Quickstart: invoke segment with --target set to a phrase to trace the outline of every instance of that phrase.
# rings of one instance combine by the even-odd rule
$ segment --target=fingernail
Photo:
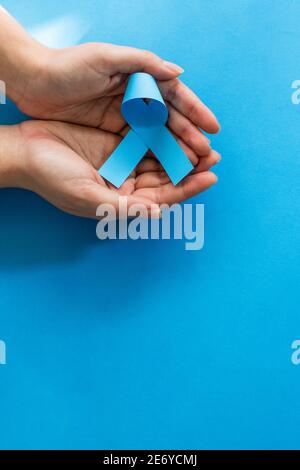
[[[218,182],[218,178],[217,175],[214,174],[215,180],[213,184],[216,184]]]
[[[164,65],[170,70],[178,74],[182,74],[184,71],[184,69],[176,64],[173,63],[168,61],[164,61]]]
[[[216,163],[219,163],[220,162],[222,158],[220,154],[217,154],[216,161]]]

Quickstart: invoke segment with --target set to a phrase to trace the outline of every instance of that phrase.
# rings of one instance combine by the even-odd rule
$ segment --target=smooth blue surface
[[[299,24],[300,2],[296,0],[126,0],[73,0],[45,2],[4,1],[4,5],[28,27],[64,15],[77,16],[88,24],[88,31],[81,40],[100,40],[148,48],[185,67],[184,79],[217,114],[223,127],[221,134],[211,139],[224,158],[218,168],[219,185],[193,200],[206,204],[206,242],[203,251],[187,252],[182,241],[97,241],[94,222],[64,215],[34,195],[17,190],[0,191],[1,224],[0,241],[0,338],[7,342],[8,364],[0,367],[0,448],[299,448],[299,425],[300,368],[291,364],[291,342],[300,337],[299,303],[300,193],[299,133],[300,107],[291,104],[291,82],[300,78],[299,50],[300,32]],[[18,120],[20,116],[9,106],[0,109],[1,122]]]
[[[119,188],[135,168],[138,163],[149,149],[153,152],[163,166],[173,184],[176,185],[193,170],[193,166],[189,159],[165,125],[168,118],[168,109],[162,97],[156,82],[152,76],[146,73],[135,73],[130,76],[122,104],[122,115],[131,128],[130,132],[126,136],[110,157],[99,170],[100,175]],[[149,103],[145,103],[144,98],[151,100]]]

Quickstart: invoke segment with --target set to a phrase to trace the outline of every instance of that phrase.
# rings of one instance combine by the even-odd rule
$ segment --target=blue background
[[[300,35],[300,0],[112,0],[20,1],[6,0],[3,5],[28,28],[68,15],[87,25],[80,41],[99,40],[147,48],[185,67],[184,79],[217,114],[223,130],[212,142],[224,157],[217,169],[220,184],[193,200],[206,205],[206,240],[204,250],[197,252],[185,251],[183,241],[99,241],[95,236],[95,221],[79,219],[62,213],[34,195],[20,190],[2,190],[0,196],[0,336],[7,344],[7,366],[0,366],[0,448],[134,448],[205,448],[299,448],[299,425],[300,368],[291,363],[291,342],[300,336],[299,303],[300,194],[299,135],[300,106],[291,104],[291,83],[300,77],[299,49]],[[1,122],[17,122],[21,117],[10,104],[1,107]],[[64,34],[67,41],[69,32],[66,26]]]

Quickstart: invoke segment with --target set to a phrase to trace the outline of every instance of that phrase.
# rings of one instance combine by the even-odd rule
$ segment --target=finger
[[[112,96],[95,100],[89,111],[87,115],[88,122],[85,124],[93,126],[91,127],[97,127],[103,130],[113,132],[119,132],[126,124],[125,120],[121,112],[121,107],[123,96],[119,95],[115,96]]]
[[[169,102],[182,114],[192,121],[196,126],[201,128],[205,131],[211,133],[215,133],[219,131],[220,127],[216,118],[212,112],[191,90],[178,79],[173,79],[171,80],[163,81],[159,82],[159,87],[163,97]]]
[[[153,159],[152,163],[150,158],[146,165],[146,171],[139,171],[136,175],[135,189],[160,187],[161,186],[170,183],[170,179],[166,173],[160,165]],[[221,160],[221,156],[216,151],[212,150],[208,155],[203,157],[199,159],[199,163],[195,167],[191,174],[207,171],[210,169]]]
[[[213,167],[215,165],[220,162],[221,158],[220,154],[216,151],[212,150],[208,155],[200,158],[198,163],[195,167],[191,174],[199,173],[202,172],[207,171]]]
[[[209,141],[205,135],[187,118],[178,111],[170,104],[168,105],[169,113],[168,126],[172,132],[176,134],[188,146],[198,155],[201,156],[207,155],[211,149]]]
[[[119,131],[119,134],[123,137],[125,137],[129,131],[130,129],[129,125],[127,124],[125,124],[123,128]]]
[[[137,166],[135,171],[137,176],[147,172],[154,171],[163,171],[163,168],[159,161],[155,158],[151,157],[144,157],[141,161]]]
[[[164,170],[160,168],[159,169],[159,165],[149,164],[146,172],[140,172],[136,177],[135,185],[135,189],[150,188],[154,188],[163,186],[170,183],[170,179]],[[221,156],[217,152],[212,150],[207,156],[201,158],[191,174],[194,174],[206,171],[210,169],[221,160]]]
[[[189,147],[182,139],[175,135],[175,138],[191,162],[194,166],[198,164],[199,158],[194,151],[194,150]]]
[[[182,182],[175,186],[171,183],[154,188],[148,188],[138,189],[133,195],[140,197],[145,197],[152,200],[158,204],[172,204],[181,202],[196,195],[197,194],[207,189],[217,182],[217,176],[210,172],[202,172],[196,174],[190,175],[183,180]]]
[[[95,184],[89,187],[89,193],[86,195],[90,205],[90,210],[87,216],[99,218],[104,216],[106,211],[109,210],[111,215],[118,217],[130,216],[134,215],[130,211],[134,205],[137,211],[139,206],[141,209],[141,214],[154,218],[159,218],[161,213],[159,205],[145,197],[137,197],[133,195],[123,195],[118,192],[100,185]]]
[[[148,172],[138,175],[135,182],[135,188],[136,190],[144,188],[157,188],[170,183],[170,180],[168,176],[165,171],[148,171]]]
[[[150,188],[156,188],[170,183],[170,179],[164,170],[158,166],[149,163],[148,167],[146,172],[139,172],[136,177],[135,184],[135,189]],[[213,150],[207,156],[200,158],[197,166],[196,166],[191,174],[201,173],[201,172],[210,170],[217,163],[221,160],[221,156]]]
[[[118,194],[126,196],[126,195],[130,195],[134,192],[135,188],[135,175],[128,177],[118,190]],[[115,188],[110,183],[110,188],[115,190]]]
[[[110,44],[98,44],[102,62],[104,57],[104,63],[110,73],[123,73],[130,74],[136,72],[146,72],[161,80],[167,80],[178,76],[183,72],[182,68],[175,64],[164,60],[155,54],[149,51],[125,46],[118,46]]]

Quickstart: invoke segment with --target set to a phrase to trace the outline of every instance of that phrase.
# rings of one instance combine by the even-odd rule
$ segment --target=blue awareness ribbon
[[[168,117],[168,110],[154,78],[150,75],[146,73],[135,73],[130,76],[122,104],[121,109],[122,114],[131,129],[112,154],[100,169],[99,174],[115,186],[119,188],[126,179],[131,173],[149,149],[153,152],[160,162],[174,185],[180,182],[194,167],[169,130],[165,127]]]

